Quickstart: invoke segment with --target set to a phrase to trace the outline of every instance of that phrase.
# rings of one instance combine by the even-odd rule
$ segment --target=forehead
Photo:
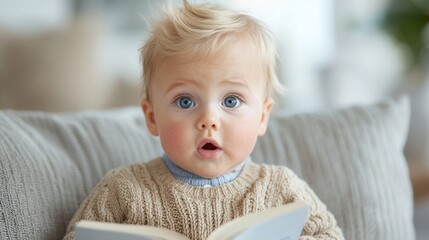
[[[194,55],[182,55],[166,57],[161,63],[155,72],[152,86],[170,84],[172,81],[182,79],[191,79],[197,81],[205,81],[208,83],[229,79],[240,79],[250,84],[254,84],[265,83],[265,78],[261,59],[259,51],[250,40],[240,39],[220,49],[210,56]]]

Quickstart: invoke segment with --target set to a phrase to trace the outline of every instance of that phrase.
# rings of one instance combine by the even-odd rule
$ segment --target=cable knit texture
[[[114,170],[107,174],[101,182],[94,188],[92,192],[84,202],[70,223],[65,240],[74,239],[74,225],[81,219],[155,226],[170,229],[183,234],[192,239],[206,239],[209,234],[221,225],[245,214],[259,211],[299,200],[307,203],[311,206],[309,219],[304,227],[302,235],[310,235],[317,239],[344,239],[341,231],[332,215],[305,182],[298,178],[292,171],[285,167],[249,163],[245,165],[240,175],[232,182],[216,187],[195,187],[176,179],[165,166],[160,157],[147,163],[131,165]]]

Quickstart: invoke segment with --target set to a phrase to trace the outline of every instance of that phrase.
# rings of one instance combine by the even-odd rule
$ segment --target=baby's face
[[[150,89],[151,100],[142,102],[148,127],[152,134],[159,135],[162,146],[165,152],[174,163],[186,170],[202,177],[211,178],[219,176],[232,170],[245,160],[249,156],[255,145],[258,136],[264,134],[273,102],[265,96],[266,82],[259,56],[254,46],[246,40],[240,40],[224,49],[211,58],[190,61],[182,57],[171,57],[166,59],[155,72]]]

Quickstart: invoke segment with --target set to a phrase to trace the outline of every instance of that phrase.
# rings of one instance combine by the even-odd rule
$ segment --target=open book
[[[243,216],[224,224],[210,234],[207,240],[258,240],[262,239],[281,240],[297,240],[308,217],[309,206],[300,202],[292,203]],[[91,221],[81,221],[76,224],[75,240],[112,240],[116,239],[127,240],[189,240],[186,236],[167,229],[149,226],[99,222]]]

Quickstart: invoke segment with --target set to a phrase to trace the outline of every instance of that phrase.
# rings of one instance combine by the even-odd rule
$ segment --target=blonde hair
[[[152,22],[152,26],[148,38],[143,46],[140,50],[140,59],[143,67],[142,82],[142,92],[143,98],[149,99],[149,90],[152,77],[157,68],[164,58],[171,56],[183,55],[198,56],[210,56],[229,43],[235,40],[240,36],[246,36],[255,43],[259,51],[267,80],[266,87],[266,97],[273,97],[274,93],[279,93],[283,89],[278,79],[276,72],[276,64],[277,52],[271,32],[259,21],[251,16],[240,13],[236,11],[226,9],[216,5],[206,4],[190,4],[187,0],[183,0],[184,8],[175,7],[171,4],[166,7],[163,17]]]

